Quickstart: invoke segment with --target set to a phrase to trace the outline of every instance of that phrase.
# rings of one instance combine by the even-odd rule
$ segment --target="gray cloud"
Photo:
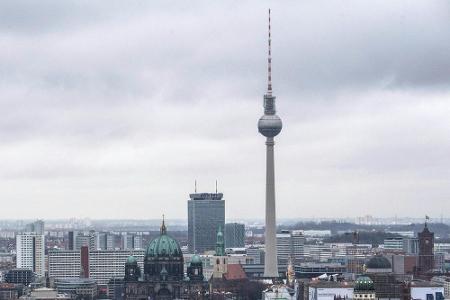
[[[264,140],[256,131],[256,122],[262,112],[262,100],[266,79],[266,7],[273,7],[274,84],[279,113],[286,125],[276,142],[278,215],[286,217],[329,216],[354,216],[368,213],[390,215],[423,215],[423,200],[434,205],[427,214],[440,214],[450,193],[448,179],[450,142],[449,135],[450,30],[449,5],[447,1],[379,1],[370,4],[357,1],[328,1],[276,3],[258,1],[217,3],[139,2],[39,1],[1,1],[0,6],[0,162],[0,197],[6,201],[21,201],[22,207],[9,206],[0,217],[20,216],[65,217],[73,216],[154,218],[163,212],[174,217],[185,217],[187,195],[195,178],[202,189],[213,190],[214,179],[218,178],[227,198],[227,218],[262,217],[264,195]],[[63,203],[75,203],[78,208],[68,211]]]

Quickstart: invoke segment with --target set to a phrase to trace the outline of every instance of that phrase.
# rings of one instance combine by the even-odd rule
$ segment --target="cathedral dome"
[[[387,258],[381,255],[375,255],[368,261],[366,265],[367,269],[389,269],[391,268],[391,264]]]
[[[359,276],[355,282],[354,290],[357,291],[374,291],[374,284],[372,280],[369,277],[365,276]]]
[[[160,230],[160,235],[152,240],[148,245],[146,249],[145,258],[154,260],[161,258],[184,258],[180,247],[177,241],[168,235],[167,234],[167,230],[165,225],[164,218]]]
[[[180,247],[177,241],[168,235],[164,232],[159,236],[152,240],[148,245],[146,251],[146,257],[156,258],[163,257],[182,257],[182,252]]]

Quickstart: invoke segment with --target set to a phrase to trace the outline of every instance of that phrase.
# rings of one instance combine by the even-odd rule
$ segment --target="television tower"
[[[279,277],[277,261],[276,234],[276,218],[275,195],[274,159],[274,137],[280,133],[282,128],[282,122],[280,118],[276,113],[275,102],[275,96],[272,95],[271,61],[271,27],[270,10],[269,8],[268,45],[268,83],[267,92],[264,96],[264,115],[258,120],[258,129],[261,134],[266,137],[266,172],[265,227],[265,256],[264,277],[273,278]]]

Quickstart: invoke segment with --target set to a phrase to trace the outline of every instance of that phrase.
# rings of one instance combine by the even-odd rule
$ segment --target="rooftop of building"
[[[414,280],[410,282],[411,287],[442,287],[442,285],[428,281],[420,280]]]
[[[378,254],[374,256],[367,262],[366,267],[369,269],[389,269],[392,267],[391,264],[387,258],[381,255]]]
[[[191,200],[222,200],[223,196],[223,193],[193,193],[189,195]]]
[[[247,278],[246,274],[244,270],[240,264],[228,264],[227,269],[227,273],[224,275],[225,279],[230,280],[236,280],[245,279]]]
[[[313,280],[308,283],[308,285],[311,287],[322,288],[353,288],[354,286],[354,282],[342,281],[343,282],[335,281],[329,281],[317,280]]]

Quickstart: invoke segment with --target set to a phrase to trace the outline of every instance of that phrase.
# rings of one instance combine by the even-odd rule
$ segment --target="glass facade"
[[[188,243],[189,253],[196,253],[201,254],[207,251],[215,249],[217,232],[219,226],[225,227],[225,201],[222,199],[223,195],[222,193],[196,193],[194,194],[190,194],[190,200],[188,200]]]

